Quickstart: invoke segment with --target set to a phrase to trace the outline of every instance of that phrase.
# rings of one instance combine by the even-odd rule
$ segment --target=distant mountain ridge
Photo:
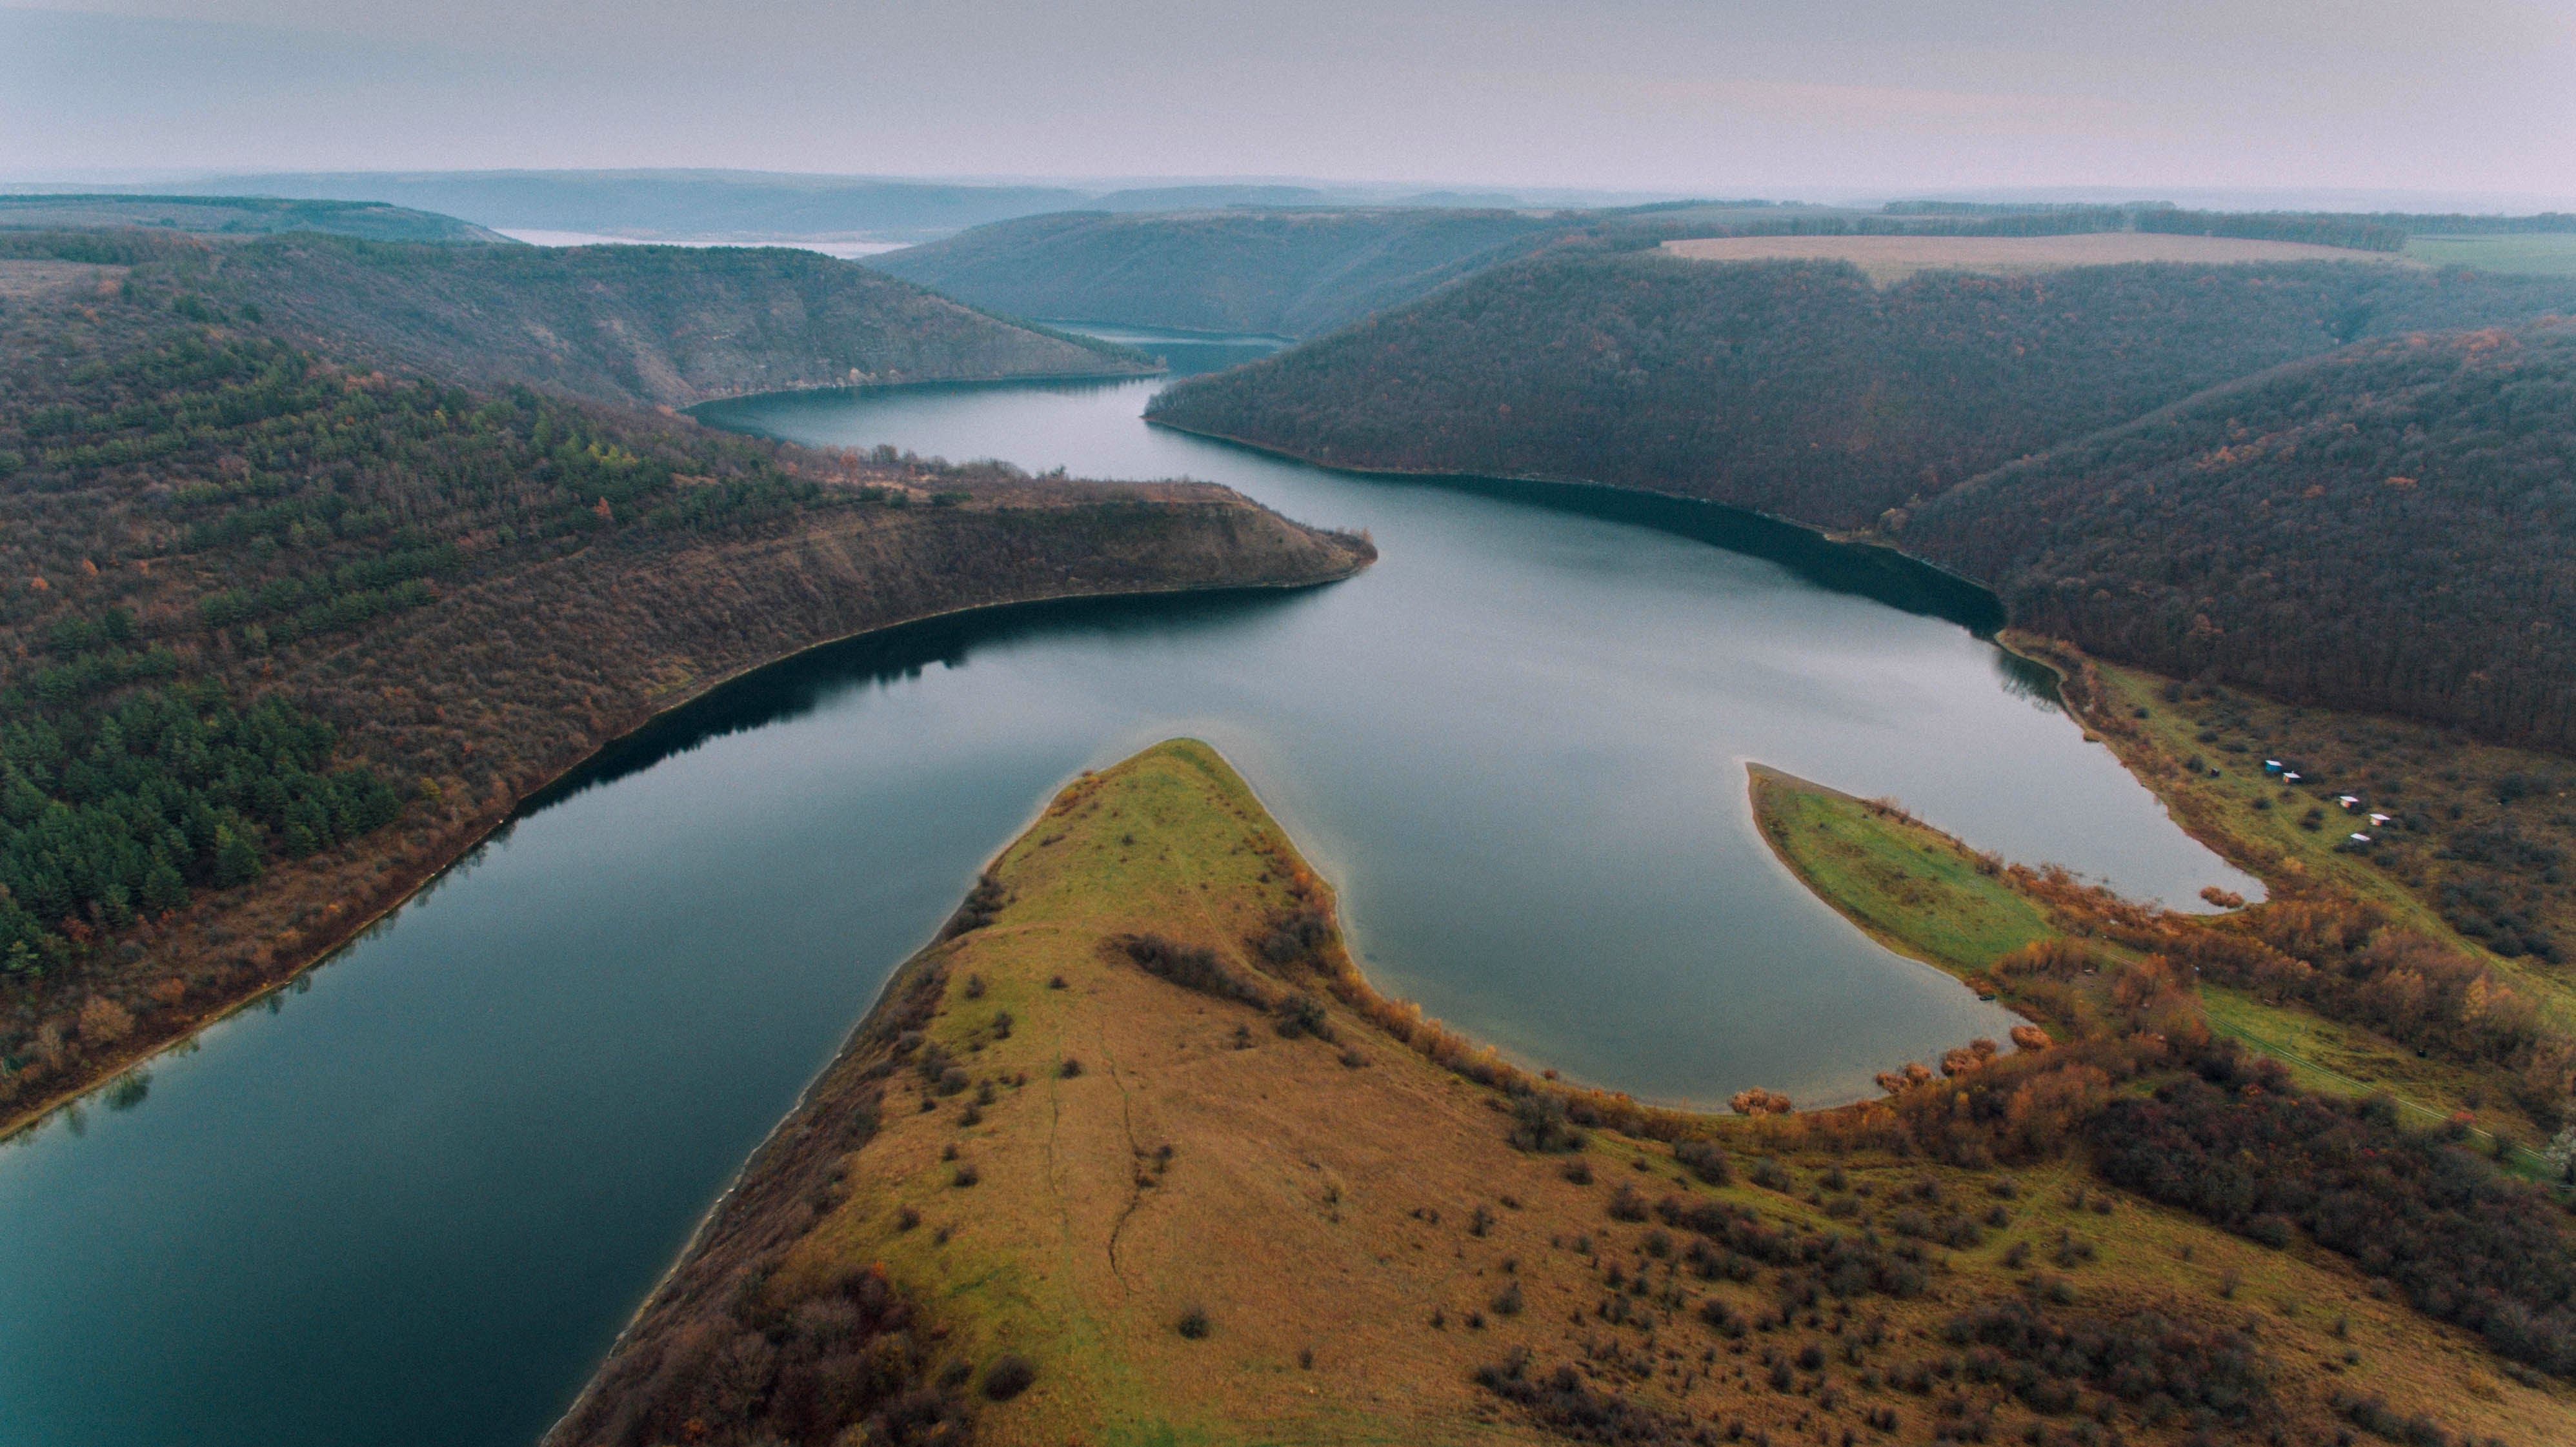
[[[1526,205],[1522,195],[1497,191],[1420,191],[1396,186],[1317,184],[1253,180],[1181,181],[1132,185],[923,179],[708,169],[246,173],[200,178],[190,188],[213,193],[388,203],[456,216],[495,229],[582,232],[640,239],[704,240],[869,239],[917,243],[1014,217],[1081,209],[1124,212],[1250,206],[1460,207]],[[1618,200],[1602,194],[1584,198],[1584,205]]]
[[[1310,337],[1416,298],[1444,283],[1534,250],[1582,228],[1588,214],[1502,210],[1242,209],[1138,214],[1078,211],[1005,221],[868,260],[867,265],[984,306],[1020,315],[1127,323],[1184,330]]]
[[[2294,243],[2358,256],[2397,252],[2409,234],[2391,219],[2317,213],[2214,213],[2158,205],[1964,209],[1893,205],[1882,211],[1755,201],[1687,201],[1588,209],[1280,205],[1128,212],[1106,207],[1006,220],[869,259],[868,264],[968,300],[1017,314],[1207,331],[1257,331],[1304,339],[1405,304],[1478,272],[1548,250],[1601,255],[1704,243],[1716,238],[1871,238],[1873,244],[1899,244],[1932,236],[2002,238],[2236,238],[2247,245]],[[2517,229],[2548,231],[2556,217],[2497,218]]]
[[[1886,509],[1931,496],[1988,469],[2145,414],[2211,386],[2375,335],[2512,322],[2576,306],[2576,283],[2340,264],[2091,266],[2016,278],[1932,271],[1881,291],[1849,264],[1813,261],[1706,263],[1652,253],[1572,253],[1505,264],[1313,343],[1164,391],[1148,413],[1154,420],[1347,467],[1605,482],[1708,498],[1837,529],[1872,526]]]
[[[680,406],[751,391],[1042,376],[1142,375],[1155,369],[1150,359],[1125,347],[1024,327],[842,261],[798,250],[633,246],[572,248],[367,243],[317,235],[285,235],[209,254],[206,284],[266,308],[276,324],[330,341],[339,355],[485,386],[523,383],[609,403]]]
[[[68,193],[64,194],[0,194],[0,230],[132,227],[232,238],[299,230],[387,241],[506,243],[509,237],[454,217],[371,200],[322,200],[230,195],[154,195],[111,193]]]

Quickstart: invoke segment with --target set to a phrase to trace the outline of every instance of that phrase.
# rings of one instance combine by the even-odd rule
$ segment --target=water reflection
[[[2045,711],[2063,714],[2065,710],[2058,673],[2047,665],[2007,649],[1997,648],[1994,659],[1996,672],[2005,690]]]
[[[525,799],[512,818],[518,820],[730,735],[800,718],[853,691],[917,681],[928,667],[961,668],[978,648],[1003,647],[1044,636],[1101,640],[1252,616],[1289,605],[1296,593],[1271,587],[1143,597],[1107,597],[1036,601],[942,616],[827,644],[745,674],[613,741],[571,772]]]
[[[1982,586],[1886,547],[1838,541],[1804,526],[1721,503],[1590,484],[1461,476],[1422,477],[1398,474],[1355,474],[1382,486],[1428,488],[1542,506],[1561,513],[1648,528],[1773,563],[1812,586],[1873,601],[1904,612],[1955,623],[1979,636],[1990,636],[2006,622],[2000,599]],[[1236,445],[1210,439],[1211,446]]]

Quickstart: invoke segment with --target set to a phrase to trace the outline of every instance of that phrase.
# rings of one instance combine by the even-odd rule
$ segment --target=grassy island
[[[1962,1048],[1944,1076],[1896,1080],[1890,1098],[1833,1112],[1690,1116],[1528,1075],[1368,988],[1342,946],[1329,892],[1243,782],[1204,744],[1175,740],[1072,783],[992,863],[938,939],[900,970],[843,1052],[759,1152],[549,1442],[554,1447],[692,1442],[1988,1442],[2328,1441],[2356,1429],[2421,1441],[2559,1441],[2576,1420],[2547,1283],[2568,1276],[2567,1245],[2542,1196],[2371,1110],[2319,1103],[2204,1030],[2166,972],[2120,942],[2059,977],[2071,920],[2107,931],[2118,912],[2045,874],[1994,866],[1889,811],[1767,774],[1757,785],[1793,859],[1836,857],[1850,897],[1921,891],[1890,939],[1964,974],[1998,977],[2053,1033],[2014,1053]],[[2278,1178],[2239,1173],[2255,1211],[2203,1188],[2255,1125],[2312,1181],[2340,1181],[2339,1210],[2382,1213],[2380,1239],[2413,1242],[2427,1171],[2458,1190],[2438,1268],[2516,1302],[2479,1318],[2280,1194]],[[2344,1171],[2353,1149],[2385,1162],[2379,1178]]]

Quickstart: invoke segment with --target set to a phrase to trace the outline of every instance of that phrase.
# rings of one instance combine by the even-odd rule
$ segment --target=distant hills
[[[1019,218],[870,259],[868,265],[977,304],[1017,315],[1117,322],[1187,330],[1308,337],[1418,297],[1443,283],[1527,252],[1581,227],[1581,213],[1438,209],[1236,210],[1133,215],[1087,211]]]
[[[854,265],[799,250],[638,246],[575,248],[364,243],[313,235],[282,236],[212,256],[205,269],[206,285],[256,301],[284,326],[333,341],[342,354],[482,385],[520,382],[603,401],[677,406],[750,391],[920,381],[1147,373],[1154,364],[1129,348],[1019,326]]]
[[[2191,258],[2197,250],[2230,249],[2234,259],[2391,256],[2498,271],[2569,274],[2576,265],[2576,216],[2513,217],[2197,211],[2161,204],[2030,206],[1899,203],[1876,209],[1738,200],[1676,202],[1593,209],[1317,206],[1110,212],[1107,208],[1006,220],[869,260],[869,264],[985,306],[1024,315],[1212,331],[1259,331],[1303,339],[1407,302],[1487,268],[1549,250],[1609,253],[1665,247],[1780,247],[1797,239],[1842,238],[1863,254],[1946,236],[1961,255],[1977,240],[2096,249],[2090,260]],[[1954,264],[1929,250],[1897,273]]]
[[[73,282],[63,267],[156,265],[206,303],[232,308],[350,363],[437,375],[470,386],[530,385],[591,400],[628,405],[679,406],[752,391],[919,382],[1149,374],[1158,364],[1131,348],[1000,319],[900,280],[808,251],[782,248],[637,246],[548,248],[503,241],[376,241],[299,229],[239,239],[149,227],[0,230],[1,291]]]
[[[847,239],[916,242],[1019,216],[1079,209],[1121,212],[1252,206],[1514,206],[1534,199],[1507,192],[1422,191],[1399,187],[1241,181],[1159,183],[1137,186],[960,181],[700,169],[534,171],[249,173],[201,178],[191,188],[213,193],[387,203],[452,215],[493,229],[584,232],[642,239],[738,240]],[[1617,199],[1592,195],[1585,205]]]
[[[508,239],[493,231],[456,218],[373,200],[305,200],[255,196],[86,193],[0,196],[0,229],[139,227],[234,239],[297,230],[389,241],[500,243]]]
[[[787,237],[869,237],[888,240],[922,239],[1013,216],[1083,205],[1092,193],[1057,186],[948,184],[887,179],[712,170],[643,170],[249,174],[212,178],[209,186],[260,194],[387,201],[467,218],[494,229],[547,230],[653,238],[754,240]]]
[[[1850,264],[1823,261],[1705,262],[1652,253],[1551,255],[1496,268],[1328,337],[1228,372],[1188,380],[1161,394],[1149,415],[1167,425],[1239,439],[1343,467],[1611,482],[1717,500],[1840,529],[1870,526],[1885,512],[2002,464],[2142,415],[2208,387],[2374,335],[2505,322],[2576,306],[2576,284],[2520,278],[2480,278],[2379,265],[2093,266],[2019,277],[1933,271],[1881,290]]]

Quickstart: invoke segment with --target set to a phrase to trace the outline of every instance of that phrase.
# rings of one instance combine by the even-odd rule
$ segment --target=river
[[[1657,1100],[1710,1102],[1757,1083],[1817,1104],[1866,1092],[1869,1073],[2007,1026],[1952,980],[1879,949],[1796,885],[1750,827],[1743,764],[1755,759],[1864,795],[1888,794],[1977,844],[2184,904],[2205,884],[2254,889],[2198,845],[2009,658],[1962,624],[1980,604],[1936,579],[1704,507],[1581,490],[1446,486],[1337,475],[1143,426],[1153,382],[762,397],[701,410],[708,421],[823,445],[893,445],[1095,476],[1216,478],[1307,522],[1371,529],[1384,558],[1355,580],[1302,592],[1046,606],[950,620],[820,650],[731,687],[626,742],[527,808],[507,833],[300,985],[0,1148],[0,1446],[524,1447],[563,1406],[725,1181],[994,852],[1070,774],[1179,733],[1223,748],[1339,888],[1353,941],[1378,983],[1523,1059]],[[1189,368],[1265,346],[1147,338]]]

